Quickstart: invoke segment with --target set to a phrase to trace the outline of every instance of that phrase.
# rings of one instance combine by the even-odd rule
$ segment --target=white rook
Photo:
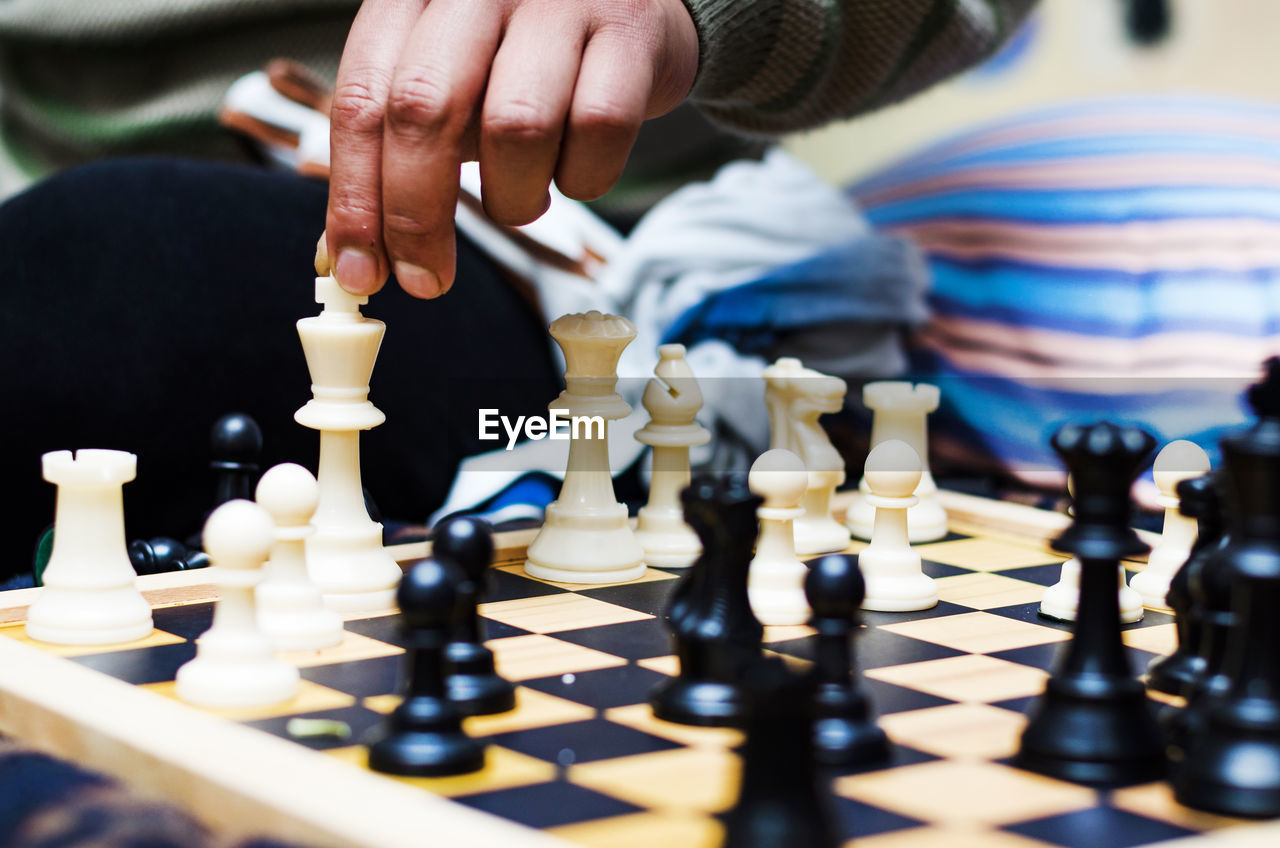
[[[27,612],[26,633],[33,639],[56,644],[93,645],[127,642],[147,637],[153,629],[150,606],[136,587],[136,576],[127,552],[123,512],[123,485],[136,477],[136,455],[124,451],[83,449],[76,453],[60,451],[44,454],[42,461],[44,479],[58,485],[53,550],[43,575],[43,587]]]
[[[319,500],[313,521],[316,531],[305,543],[309,576],[322,590],[326,605],[337,611],[374,611],[392,608],[401,570],[382,544],[382,526],[370,517],[363,498],[359,446],[360,432],[382,424],[386,416],[368,400],[369,382],[385,330],[384,322],[364,317],[358,308],[369,299],[345,292],[332,277],[316,278],[316,301],[325,307],[319,315],[298,320],[297,327],[312,379],[313,399],[295,413],[296,422],[320,432],[318,476]]]
[[[923,543],[943,538],[947,532],[947,516],[938,498],[936,485],[929,468],[928,457],[927,415],[938,408],[940,397],[939,389],[932,385],[893,381],[871,382],[864,387],[863,402],[873,413],[871,449],[890,439],[905,441],[920,458],[922,471],[919,483],[914,492],[917,502],[908,512],[908,535],[911,543]],[[858,486],[861,496],[850,507],[847,514],[847,525],[854,535],[865,540],[871,537],[875,511],[865,498],[869,490],[865,477]]]

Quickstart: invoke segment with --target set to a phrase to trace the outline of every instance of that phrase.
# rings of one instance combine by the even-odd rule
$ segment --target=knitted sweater
[[[222,97],[231,81],[279,56],[293,58],[332,78],[358,0],[0,0],[0,195],[53,170],[100,156],[149,153],[243,159],[245,147],[215,120]],[[773,134],[815,125],[895,101],[989,54],[1021,19],[1035,0],[686,0],[698,31],[702,60],[691,100],[719,125],[754,134]],[[681,181],[705,176],[727,159],[757,151],[762,141],[731,136],[687,109],[651,124],[641,137],[616,197],[621,205],[641,208]]]

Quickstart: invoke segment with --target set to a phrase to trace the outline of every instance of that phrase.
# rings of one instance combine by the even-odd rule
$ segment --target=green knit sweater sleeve
[[[691,96],[707,115],[718,122],[742,131],[772,133],[808,128],[896,102],[990,55],[1025,17],[1036,0],[685,0],[698,31],[701,52],[699,73]]]

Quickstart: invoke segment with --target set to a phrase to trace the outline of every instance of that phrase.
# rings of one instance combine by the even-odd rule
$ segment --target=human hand
[[[642,121],[668,112],[686,97],[697,71],[699,41],[682,0],[365,0],[353,25],[341,61],[332,109],[331,172],[325,239],[338,282],[353,293],[368,294],[380,289],[391,269],[408,293],[430,299],[451,287],[455,272],[454,216],[461,162],[479,159],[485,212],[499,224],[523,225],[537,218],[548,206],[550,180],[568,197],[586,201],[604,194],[618,179]]]

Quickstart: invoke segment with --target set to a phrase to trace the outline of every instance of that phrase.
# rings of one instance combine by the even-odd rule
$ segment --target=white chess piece
[[[835,490],[845,479],[845,463],[819,423],[820,415],[841,411],[848,386],[843,380],[804,367],[798,358],[781,358],[765,370],[766,400],[771,426],[771,447],[788,449],[801,458],[808,472],[808,484],[802,502],[805,513],[794,522],[796,552],[803,555],[840,551],[850,544],[850,532],[847,527],[832,517],[830,503]]]
[[[1062,564],[1059,581],[1047,588],[1043,596],[1039,612],[1049,618],[1065,622],[1075,621],[1079,603],[1079,588],[1081,564],[1078,558],[1073,557]],[[1117,587],[1121,623],[1134,623],[1143,619],[1144,611],[1142,597],[1126,583],[1126,573],[1122,563],[1117,568]],[[1069,494],[1073,494],[1072,480],[1068,477],[1067,486]]]
[[[310,523],[318,502],[319,492],[316,479],[308,470],[299,465],[289,463],[275,466],[263,475],[256,488],[256,500],[272,517],[275,523],[275,540],[265,569],[265,578],[256,588],[258,624],[278,651],[304,651],[319,650],[339,644],[345,634],[342,618],[335,612],[325,607],[320,589],[308,578],[305,551],[306,539],[315,532]]]
[[[616,501],[608,455],[608,421],[625,417],[632,409],[616,391],[618,361],[624,348],[634,339],[637,330],[627,319],[594,311],[563,316],[550,324],[549,332],[563,351],[566,362],[565,391],[549,405],[554,417],[569,418],[570,446],[566,472],[560,496],[547,508],[545,522],[528,548],[524,570],[532,576],[546,580],[575,583],[611,583],[637,579],[645,574],[644,552],[628,522],[628,509]]]
[[[382,545],[382,526],[370,518],[364,501],[360,467],[359,433],[385,422],[385,415],[368,400],[369,381],[385,330],[383,322],[363,317],[358,308],[368,300],[345,292],[332,277],[316,278],[316,301],[325,307],[319,315],[299,320],[297,326],[312,379],[313,399],[295,413],[296,422],[320,432],[318,476],[319,502],[313,521],[316,531],[306,542],[309,577],[322,589],[326,605],[338,611],[371,611],[391,609],[402,570]]]
[[[205,524],[203,538],[206,550],[213,562],[212,576],[220,591],[211,628],[197,639],[197,656],[177,670],[176,693],[181,700],[204,707],[233,708],[264,706],[289,700],[298,690],[300,679],[298,669],[274,655],[271,641],[258,627],[255,611],[254,590],[263,575],[261,567],[272,547],[276,526],[267,511],[251,501],[236,499],[217,508]]]
[[[910,546],[908,534],[908,511],[918,502],[913,493],[919,484],[922,471],[921,460],[915,450],[903,440],[892,439],[879,443],[867,457],[863,478],[869,489],[866,500],[876,510],[869,546],[859,554],[859,565],[866,581],[865,609],[877,611],[905,611],[929,609],[938,603],[938,590],[933,578],[923,573],[921,556]]]
[[[53,550],[43,575],[43,586],[28,611],[25,633],[33,639],[56,644],[95,645],[128,642],[146,637],[153,629],[150,606],[136,587],[136,575],[128,555],[124,527],[122,486],[136,477],[136,455],[122,451],[85,449],[77,452],[59,451],[45,454],[42,459],[43,477],[58,486]]]
[[[793,534],[793,522],[805,513],[800,504],[806,490],[809,475],[801,458],[786,449],[773,449],[762,454],[753,464],[748,475],[748,484],[752,492],[764,498],[764,504],[758,508],[759,528],[755,555],[750,564],[748,594],[752,610],[761,624],[782,626],[803,624],[808,620],[810,611],[803,588],[807,567],[797,558]]]
[[[938,498],[936,485],[929,468],[928,457],[927,415],[937,409],[940,399],[938,387],[929,384],[892,381],[867,383],[863,391],[863,402],[873,413],[871,444],[872,450],[885,440],[896,439],[904,441],[919,455],[922,465],[922,475],[914,494],[918,500],[909,513],[909,540],[915,544],[943,539],[947,532],[947,516]],[[859,496],[848,509],[846,522],[853,535],[863,539],[870,539],[875,513],[865,497],[869,490],[865,478],[859,484]]]
[[[1183,480],[1199,476],[1209,471],[1210,465],[1206,452],[1195,443],[1185,440],[1176,440],[1167,445],[1156,457],[1153,469],[1153,479],[1160,493],[1158,503],[1165,508],[1163,530],[1160,540],[1149,554],[1147,567],[1130,580],[1130,587],[1138,593],[1146,606],[1158,610],[1171,611],[1166,599],[1172,577],[1187,560],[1196,539],[1198,526],[1196,520],[1180,514],[1176,486]]]
[[[651,419],[634,437],[653,448],[653,463],[648,503],[639,510],[635,536],[643,547],[645,562],[654,567],[685,568],[692,564],[701,551],[700,540],[684,520],[679,494],[690,482],[689,448],[710,441],[710,433],[694,420],[702,404],[702,396],[694,375],[685,359],[686,348],[678,343],[659,346],[660,361],[655,368],[655,377],[647,384],[642,401]]]

